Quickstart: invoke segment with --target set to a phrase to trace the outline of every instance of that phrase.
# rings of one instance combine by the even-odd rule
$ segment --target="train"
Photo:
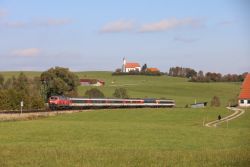
[[[153,107],[157,107],[155,108],[162,107],[174,107],[175,105],[175,101],[171,99],[157,99],[153,98],[139,99],[140,98],[132,99],[127,99],[107,98],[76,98],[61,96],[51,96],[48,101],[49,107],[51,110],[66,109],[79,109],[100,108],[132,108]]]

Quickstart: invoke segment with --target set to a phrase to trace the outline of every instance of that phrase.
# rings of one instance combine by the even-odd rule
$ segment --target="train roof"
[[[77,100],[111,100],[115,101],[126,100],[124,101],[129,100],[147,100],[145,101],[154,100],[169,101],[175,101],[172,99],[165,99],[149,98],[124,98],[126,99],[122,98],[124,99],[114,98],[89,98],[81,97],[83,98],[79,97],[68,97],[60,95],[55,95],[53,96],[52,96],[49,98],[54,97],[59,97],[61,99]]]
[[[172,99],[163,99],[149,98],[144,99],[146,98],[129,98],[125,99],[113,98],[68,98],[71,100],[113,100],[117,101],[122,100],[155,100],[170,101],[175,101]]]

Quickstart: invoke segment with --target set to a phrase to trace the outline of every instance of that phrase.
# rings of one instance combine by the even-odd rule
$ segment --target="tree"
[[[203,70],[202,72],[201,70],[199,71],[197,76],[200,78],[203,78],[204,76]]]
[[[114,71],[117,73],[121,73],[122,71],[122,69],[120,68],[118,68]]]
[[[180,77],[182,77],[193,78],[197,76],[197,73],[194,69],[190,68],[177,67],[179,66],[175,67],[171,67],[169,70],[169,76]]]
[[[53,95],[57,95],[76,96],[77,94],[77,88],[80,84],[78,76],[72,72],[67,68],[59,67],[54,67],[56,68],[51,68],[41,74],[41,80],[45,86],[46,88],[46,94],[47,98]]]
[[[100,90],[96,88],[91,88],[93,89],[88,90],[85,92],[85,96],[87,96],[89,98],[104,98],[105,96],[104,95]]]
[[[197,75],[197,73],[194,69],[186,68],[186,75],[184,75],[188,78],[196,77]]]
[[[0,109],[3,110],[15,110],[20,109],[20,102],[23,101],[24,105],[23,109],[40,109],[44,108],[44,102],[40,93],[40,88],[36,86],[35,81],[35,79],[28,78],[25,74],[21,72],[18,76],[17,78],[13,76],[7,80],[2,82],[3,89],[0,90]],[[40,78],[39,81],[40,83]]]
[[[234,107],[238,106],[238,96],[236,96],[228,100],[228,103],[229,107]]]
[[[3,75],[0,74],[0,89],[2,89],[4,85],[4,79]]]
[[[15,79],[13,80],[13,84],[14,88],[18,91],[22,91],[26,93],[30,92],[29,91],[28,88],[29,90],[29,82],[27,76],[22,72],[18,75],[17,79]]]
[[[114,93],[113,94],[114,97],[119,98],[129,98],[129,96],[126,89],[124,88],[116,88]]]
[[[147,64],[144,64],[142,67],[141,71],[144,72],[146,72],[147,68]]]
[[[214,107],[219,107],[220,105],[220,101],[219,97],[215,96],[214,96],[211,101],[211,106]]]

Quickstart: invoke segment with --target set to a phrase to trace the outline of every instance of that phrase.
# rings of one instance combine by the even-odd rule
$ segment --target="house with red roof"
[[[243,83],[242,84],[240,94],[238,98],[238,103],[240,107],[250,107],[250,73],[248,73],[245,78]]]
[[[126,62],[126,60],[127,59],[123,58],[122,72],[124,72],[136,71],[140,72],[141,71],[141,67],[139,63],[131,62]]]
[[[145,69],[149,72],[159,72],[161,71],[157,68],[153,67]]]
[[[80,85],[83,86],[104,86],[105,85],[105,81],[97,79],[88,79],[84,78],[86,79],[80,79]]]

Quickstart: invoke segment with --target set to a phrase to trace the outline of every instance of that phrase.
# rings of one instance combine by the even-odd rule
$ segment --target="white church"
[[[122,72],[139,71],[138,72],[142,71],[141,70],[141,67],[139,63],[131,62],[128,63],[124,57],[123,59]]]

